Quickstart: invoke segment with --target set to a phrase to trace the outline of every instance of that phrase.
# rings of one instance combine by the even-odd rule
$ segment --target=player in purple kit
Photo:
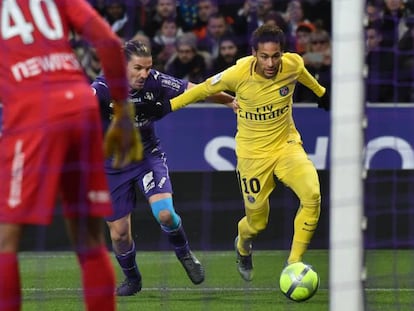
[[[176,212],[173,205],[171,182],[169,176],[166,155],[163,151],[155,131],[156,116],[151,114],[153,109],[144,109],[148,105],[157,105],[177,96],[194,85],[186,81],[175,78],[152,69],[152,57],[150,49],[139,41],[127,41],[123,49],[127,60],[127,76],[130,88],[130,100],[135,104],[136,116],[136,124],[139,128],[144,146],[144,158],[142,162],[132,164],[122,169],[114,169],[111,165],[111,160],[107,160],[105,167],[115,211],[111,217],[106,218],[112,240],[113,250],[126,278],[116,290],[117,296],[130,296],[140,291],[142,286],[141,275],[136,260],[136,249],[131,233],[131,213],[136,204],[136,187],[138,187],[148,200],[155,218],[168,237],[170,244],[174,247],[175,253],[185,270],[188,276],[195,285],[204,282],[204,269],[190,249],[180,216]],[[112,113],[110,91],[103,76],[99,76],[92,84],[100,103],[105,128],[109,124]],[[212,96],[211,100],[230,105],[234,97],[222,93]]]

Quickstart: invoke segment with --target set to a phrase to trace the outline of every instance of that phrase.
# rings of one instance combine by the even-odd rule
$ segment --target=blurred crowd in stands
[[[122,40],[139,39],[152,48],[154,68],[165,73],[197,83],[218,72],[234,64],[238,58],[251,54],[249,43],[250,34],[258,26],[265,23],[274,24],[284,30],[287,38],[285,50],[301,54],[308,69],[323,85],[330,86],[331,76],[331,0],[88,0],[91,4],[108,22]],[[414,0],[365,0],[366,80],[367,102],[414,102],[414,14]],[[93,49],[84,42],[78,35],[73,34],[73,45],[91,81],[101,72],[100,62]],[[295,102],[314,102],[314,96],[307,89],[298,85]]]
[[[366,63],[367,67],[366,86],[366,101],[371,102],[414,102],[414,0],[368,0],[365,9],[365,17]]]

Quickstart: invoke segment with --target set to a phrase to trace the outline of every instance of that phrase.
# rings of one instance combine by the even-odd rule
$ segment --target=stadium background
[[[185,223],[187,232],[194,249],[207,250],[219,250],[232,249],[232,242],[236,233],[237,222],[244,213],[235,172],[231,168],[235,163],[234,151],[231,147],[235,129],[234,114],[228,109],[216,106],[206,108],[207,104],[195,104],[187,108],[173,114],[158,123],[157,129],[167,153],[175,194],[174,198],[175,204]],[[367,176],[365,183],[365,214],[368,219],[368,227],[366,233],[366,248],[407,248],[413,246],[412,210],[414,186],[412,182],[414,175],[414,146],[412,109],[388,107],[367,108],[370,119],[375,120],[366,129],[366,154],[371,154],[366,162]],[[317,108],[312,104],[304,104],[294,109],[296,123],[301,132],[305,147],[318,169],[320,177],[322,193],[322,211],[320,224],[310,248],[317,249],[329,249],[329,144],[330,122],[329,115]],[[255,245],[255,249],[289,249],[292,230],[292,222],[298,203],[294,194],[280,183],[271,198],[271,212],[269,225],[264,233],[260,235]],[[170,246],[154,220],[149,207],[142,196],[133,215],[133,232],[137,243],[142,250],[166,250]],[[22,242],[22,250],[67,250],[69,246],[61,217],[57,217],[49,228],[39,227],[30,227],[26,229],[32,233],[27,234]],[[391,117],[400,122],[389,122]]]
[[[169,116],[158,123],[158,132],[167,153],[175,194],[174,198],[176,207],[183,218],[191,243],[195,249],[213,250],[218,249],[231,249],[238,219],[244,214],[234,170],[235,160],[234,149],[235,118],[230,110],[217,107],[197,104]],[[366,248],[404,248],[413,246],[414,224],[412,206],[414,158],[413,115],[412,100],[399,101],[400,90],[410,88],[413,97],[414,71],[405,61],[404,66],[396,67],[385,83],[394,90],[392,101],[384,100],[366,105],[367,126],[365,130],[365,154],[364,163],[367,170],[364,195],[365,211],[368,221],[365,244]],[[322,212],[319,228],[312,243],[311,248],[329,248],[329,159],[330,115],[316,108],[314,104],[301,103],[294,108],[296,123],[302,135],[305,147],[318,169],[321,181],[322,196]],[[292,222],[298,203],[291,191],[280,185],[272,196],[270,222],[268,227],[254,245],[259,249],[285,249],[289,247],[292,230]],[[116,32],[125,40],[134,35],[141,17],[138,13],[141,1],[122,0],[89,0],[114,28],[123,25],[122,31]],[[152,217],[148,204],[141,198],[133,217],[134,236],[140,249],[157,250],[166,249],[168,244]],[[22,250],[43,250],[68,249],[69,245],[61,218],[57,217],[49,228],[29,227],[22,244]],[[304,23],[311,22],[330,33],[331,23],[330,0],[303,0]],[[394,55],[394,61],[413,59],[413,39],[400,30],[397,38],[384,33],[386,45],[383,50]],[[375,24],[374,17],[381,17],[385,24],[390,22],[387,10],[382,5],[388,1],[366,1],[366,25]],[[406,26],[404,31],[413,26],[413,1],[402,1],[397,17],[392,19],[392,25]],[[94,60],[81,38],[73,37],[74,48],[79,55],[89,77],[93,79],[99,70],[88,68]],[[238,0],[224,0],[217,2],[222,13],[236,20],[244,1]],[[384,81],[378,78],[375,66],[370,66],[374,73],[367,81],[372,87],[366,94],[375,96]],[[295,0],[273,0],[273,9],[287,17],[289,4],[299,2]],[[124,7],[119,19],[111,19],[106,8],[120,3]],[[398,38],[412,44],[410,48],[404,50]],[[149,13],[155,1],[150,0],[145,8]],[[186,0],[179,3],[193,4],[198,1]],[[123,24],[124,16],[128,14],[128,22]],[[373,7],[379,7],[380,11],[369,11]],[[411,73],[407,77],[402,73]],[[374,65],[382,64],[377,61]]]

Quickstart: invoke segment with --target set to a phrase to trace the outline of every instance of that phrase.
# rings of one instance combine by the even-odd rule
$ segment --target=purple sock
[[[187,238],[184,230],[182,225],[180,223],[180,226],[176,229],[171,231],[167,231],[167,228],[163,228],[163,231],[167,233],[170,244],[174,246],[174,249],[177,257],[181,257],[188,253],[190,250]]]
[[[132,246],[130,250],[122,254],[116,254],[116,258],[118,262],[121,267],[124,274],[128,279],[141,279],[141,275],[138,268],[136,261],[136,253],[135,244],[133,240],[132,245]]]

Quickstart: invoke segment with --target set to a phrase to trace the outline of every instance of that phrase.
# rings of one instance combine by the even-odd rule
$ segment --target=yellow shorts
[[[255,209],[268,205],[269,196],[276,186],[276,181],[275,177],[293,190],[301,201],[309,199],[308,194],[320,193],[319,179],[315,167],[308,157],[300,143],[289,143],[283,148],[280,151],[265,158],[238,158],[237,171],[241,191],[246,208]]]

